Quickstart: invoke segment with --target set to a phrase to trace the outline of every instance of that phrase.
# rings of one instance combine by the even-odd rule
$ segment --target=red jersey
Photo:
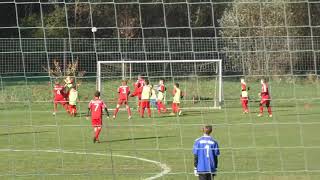
[[[97,100],[91,100],[88,107],[90,108],[91,114],[91,118],[94,119],[101,119],[102,117],[103,109],[107,108],[106,107],[106,105],[102,100],[98,99],[95,99]]]
[[[261,92],[261,96],[269,96],[268,84],[267,83],[263,83],[262,86]]]
[[[63,99],[65,97],[64,90],[64,86],[59,85],[55,85],[54,88],[53,93],[54,91],[54,99]]]
[[[118,88],[119,98],[117,99],[122,100],[127,100],[130,93],[130,89],[129,86],[125,85],[126,86],[121,86]]]
[[[166,90],[166,88],[164,84],[160,84],[162,85],[159,85],[157,90],[160,92],[164,93]]]
[[[246,83],[241,83],[241,89],[242,91],[246,91],[247,87],[246,88]]]
[[[134,84],[135,88],[139,88],[144,86],[145,84],[145,80],[143,79],[138,79],[135,84],[135,86]]]

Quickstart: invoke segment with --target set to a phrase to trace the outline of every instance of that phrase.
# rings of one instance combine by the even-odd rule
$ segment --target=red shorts
[[[150,102],[147,100],[142,100],[141,103],[141,107],[144,108],[150,108]]]
[[[59,104],[65,105],[67,102],[65,98],[55,98],[54,101],[55,104],[61,103]]]
[[[123,104],[128,105],[128,103],[127,99],[118,99],[118,104],[121,105]]]
[[[102,119],[100,118],[98,119],[93,119],[91,120],[92,124],[92,126],[96,127],[97,126],[102,126]]]
[[[260,103],[261,104],[266,104],[271,102],[269,101],[271,101],[269,96],[262,96]]]

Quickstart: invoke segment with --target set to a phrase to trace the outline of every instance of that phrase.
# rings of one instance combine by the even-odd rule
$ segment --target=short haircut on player
[[[179,88],[179,83],[175,83],[174,85],[178,88]]]
[[[149,80],[147,78],[145,81],[146,86],[147,85],[149,85]]]
[[[100,91],[96,91],[94,94],[95,97],[100,97]]]
[[[213,131],[212,125],[205,125],[203,128],[204,133],[208,135],[210,135],[212,133],[212,129]]]
[[[60,83],[61,82],[57,79],[54,81],[55,85],[59,85]]]
[[[123,78],[122,83],[127,84],[127,80],[125,78],[124,80]]]

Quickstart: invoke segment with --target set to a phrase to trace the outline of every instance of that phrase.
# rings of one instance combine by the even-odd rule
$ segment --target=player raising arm
[[[133,97],[136,96],[138,100],[138,112],[140,112],[141,108],[141,101],[142,89],[145,84],[145,81],[143,77],[141,77],[143,76],[139,74],[138,76],[138,80],[134,83],[134,92],[129,96]]]
[[[68,106],[67,102],[65,98],[64,86],[60,85],[60,83],[57,79],[57,81],[55,81],[54,90],[53,88],[54,98],[54,110],[53,115],[56,115],[57,109],[57,104],[60,103],[68,113]]]
[[[118,102],[116,108],[114,112],[113,118],[115,119],[119,110],[120,106],[123,104],[127,105],[126,106],[126,107],[128,114],[128,119],[131,119],[131,112],[128,102],[128,97],[130,93],[130,89],[128,85],[127,87],[127,82],[126,80],[122,80],[122,84],[118,89],[119,96],[118,97]]]
[[[216,173],[216,171],[218,167],[218,157],[220,154],[218,142],[211,137],[210,135],[212,131],[212,126],[210,125],[205,125],[207,126],[203,127],[203,131],[204,135],[200,138],[196,139],[193,147],[194,163],[194,175],[199,176],[199,180],[213,180]]]
[[[164,84],[164,80],[162,78],[159,82],[158,89],[157,87],[158,93],[157,101],[158,111],[159,115],[162,112],[167,112],[167,110],[164,103],[164,99],[166,90],[166,88]]]
[[[240,97],[243,111],[243,113],[249,113],[248,106],[248,91],[246,90],[249,90],[249,86],[248,88],[247,85],[244,79],[241,79],[241,93]]]
[[[144,115],[144,112],[147,107],[148,118],[149,117],[151,117],[150,101],[151,93],[151,86],[149,85],[149,81],[147,80],[145,80],[145,84],[142,89],[141,102],[141,107],[140,114],[143,119]]]
[[[103,110],[105,110],[107,115],[107,118],[109,118],[109,113],[106,105],[100,98],[100,92],[98,91],[96,91],[94,95],[94,99],[90,101],[90,102],[88,106],[87,120],[89,117],[91,111],[91,120],[92,126],[94,130],[94,134],[93,141],[94,143],[97,142],[99,143],[99,135],[101,131],[102,125],[102,118]]]
[[[263,105],[265,104],[268,110],[269,116],[270,117],[272,117],[272,110],[270,105],[271,99],[269,98],[271,98],[269,93],[268,84],[267,85],[266,80],[262,79],[261,80],[261,84],[262,86],[261,93],[259,93],[260,97],[261,97],[260,106],[260,113],[258,115],[259,117],[263,116],[263,112],[264,108]]]

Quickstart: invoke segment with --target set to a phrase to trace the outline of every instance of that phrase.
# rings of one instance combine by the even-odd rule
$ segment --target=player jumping
[[[144,112],[147,107],[148,118],[149,117],[151,117],[150,101],[151,93],[151,86],[149,85],[149,81],[147,80],[145,80],[145,84],[142,89],[141,100],[141,106],[140,115],[143,119],[144,115]]]
[[[130,93],[130,89],[128,85],[127,87],[127,82],[128,81],[124,80],[123,79],[122,84],[118,89],[119,96],[118,97],[118,102],[116,108],[114,112],[113,118],[115,119],[119,110],[120,106],[125,103],[126,107],[128,114],[128,119],[131,119],[131,112],[128,102],[128,97]]]
[[[54,94],[54,110],[53,115],[56,115],[57,110],[57,106],[59,102],[64,108],[68,113],[68,106],[67,102],[65,98],[64,86],[60,85],[60,82],[59,81],[55,81],[55,85],[53,90]]]
[[[134,92],[129,96],[133,97],[136,96],[138,100],[138,112],[140,112],[141,106],[141,99],[142,89],[145,84],[145,80],[143,79],[142,75],[139,74],[138,76],[138,80],[137,80],[135,84],[134,82]]]
[[[102,120],[103,108],[106,112],[107,116],[108,119],[109,117],[109,113],[106,105],[100,98],[100,92],[98,91],[96,91],[94,95],[94,99],[90,101],[90,102],[88,106],[87,120],[89,117],[91,111],[91,120],[94,131],[93,143],[97,143],[96,142],[100,143],[99,139],[99,135],[101,131],[102,125]]]
[[[179,83],[175,83],[174,85],[173,94],[172,111],[171,115],[176,115],[177,112],[179,116],[183,113],[182,112],[180,109],[180,102],[182,94],[180,89],[179,87]]]
[[[248,88],[244,79],[241,79],[241,93],[240,97],[243,111],[243,113],[249,113],[248,106],[248,91],[246,90],[249,90],[249,86]]]
[[[157,98],[158,113],[160,114],[162,112],[167,112],[167,110],[164,104],[164,100],[166,89],[165,85],[164,84],[164,80],[161,79],[159,82],[158,89],[157,87],[158,93],[158,98],[157,96],[158,100]]]
[[[259,117],[263,116],[263,112],[264,108],[263,105],[265,104],[268,110],[269,116],[270,117],[272,117],[272,112],[270,104],[271,100],[269,99],[271,98],[269,94],[268,85],[266,82],[266,80],[262,79],[261,80],[261,84],[262,86],[261,93],[259,93],[260,98],[261,96],[260,107],[260,113],[258,115]]]

